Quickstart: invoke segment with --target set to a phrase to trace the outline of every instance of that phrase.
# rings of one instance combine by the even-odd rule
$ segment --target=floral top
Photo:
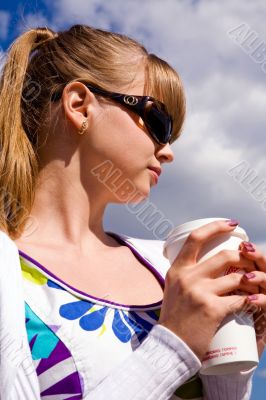
[[[25,321],[29,343],[40,386],[41,398],[47,400],[72,400],[81,399],[88,395],[117,365],[123,363],[128,356],[137,348],[150,331],[159,318],[161,302],[144,305],[124,305],[97,298],[72,287],[54,275],[45,267],[23,252],[19,251],[23,280],[23,287],[25,302]],[[202,398],[202,388],[200,380],[196,375],[174,393],[171,399],[190,399],[197,400]],[[157,270],[155,265],[152,265],[133,249],[130,244],[114,233],[109,233],[117,239],[120,243],[129,247],[135,255],[154,275],[163,287],[164,280]]]

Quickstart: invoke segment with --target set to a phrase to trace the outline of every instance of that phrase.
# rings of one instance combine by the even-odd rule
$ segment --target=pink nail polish
[[[248,300],[253,301],[258,299],[258,296],[255,294],[248,296]]]
[[[245,273],[244,276],[248,279],[252,279],[256,277],[257,276],[253,273],[252,272],[248,273]]]
[[[243,249],[248,252],[254,252],[256,251],[252,244],[243,244]]]
[[[250,242],[244,241],[242,242],[245,246],[250,247],[255,249],[254,245]]]
[[[230,220],[228,220],[226,221],[229,226],[235,226],[239,225],[239,221],[232,219]]]

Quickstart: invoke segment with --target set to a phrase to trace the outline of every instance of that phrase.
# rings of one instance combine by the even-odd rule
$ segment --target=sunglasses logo
[[[138,99],[136,97],[132,96],[124,96],[124,99],[123,99],[125,103],[132,106],[132,105],[136,105],[138,103]]]

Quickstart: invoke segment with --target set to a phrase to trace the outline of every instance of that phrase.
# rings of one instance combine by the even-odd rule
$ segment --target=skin
[[[169,145],[160,145],[151,139],[144,126],[136,115],[113,102],[99,102],[94,95],[82,83],[76,82],[66,86],[63,93],[61,107],[58,112],[52,108],[51,119],[51,131],[45,145],[39,150],[40,168],[39,182],[31,215],[38,223],[37,229],[27,240],[34,240],[34,236],[44,243],[51,243],[51,237],[56,238],[57,247],[70,248],[77,257],[105,250],[118,244],[103,231],[103,218],[105,209],[108,204],[120,202],[115,194],[90,173],[91,169],[96,167],[106,160],[110,160],[114,166],[123,172],[121,180],[128,179],[133,182],[137,190],[143,194],[142,200],[148,196],[154,181],[148,166],[159,166],[164,163],[173,161],[173,153]],[[142,95],[144,86],[143,75],[141,72],[134,83],[125,90],[127,94]],[[88,130],[82,135],[76,134],[85,118],[88,122]],[[134,201],[140,201],[139,197]]]
[[[150,136],[141,120],[133,113],[113,102],[100,101],[82,83],[72,82],[65,87],[61,102],[57,105],[51,105],[51,115],[48,139],[39,150],[40,172],[34,204],[30,215],[39,223],[31,235],[18,240],[17,244],[30,242],[59,252],[64,250],[64,255],[85,260],[88,256],[99,259],[104,254],[110,253],[111,249],[118,246],[117,242],[105,233],[103,227],[103,219],[106,206],[110,203],[124,203],[89,171],[108,159],[122,172],[121,179],[129,179],[142,195],[135,199],[135,203],[149,196],[154,181],[148,167],[161,165],[174,161],[173,152],[169,145],[159,145]],[[203,245],[209,240],[226,232],[231,232],[235,228],[220,220],[192,232],[179,255],[167,273],[162,307],[159,322],[184,340],[201,360],[217,328],[226,315],[240,309],[246,301],[246,296],[227,296],[229,292],[235,289],[243,289],[254,294],[254,286],[241,278],[239,274],[231,274],[221,278],[221,272],[229,265],[235,265],[248,271],[254,271],[255,263],[262,256],[255,252],[252,260],[242,251],[223,252],[200,264],[197,257]],[[128,94],[142,95],[144,86],[143,71],[139,70],[134,82],[123,91]],[[77,133],[86,118],[88,123],[87,131],[82,136]]]
[[[243,276],[243,281],[248,283],[254,287],[259,288],[258,292],[256,289],[257,294],[254,299],[247,299],[247,304],[253,308],[255,312],[254,314],[254,318],[257,334],[257,339],[259,354],[261,355],[265,347],[266,341],[266,274],[266,258],[262,251],[256,247],[252,242],[251,244],[252,248],[248,245],[241,245],[240,250],[245,256],[249,260],[254,262],[256,267],[255,270],[253,270],[251,275],[247,274]]]
[[[221,276],[228,266],[234,266],[251,273],[263,255],[259,252],[252,252],[252,261],[246,251],[241,248],[235,251],[229,250],[221,251],[204,262],[197,260],[202,248],[208,241],[224,233],[231,232],[236,228],[223,221],[216,221],[195,230],[191,233],[166,275],[164,297],[159,322],[184,340],[201,361],[208,348],[211,340],[223,319],[228,315],[242,310],[248,301],[248,293],[256,293],[258,289],[256,285],[251,286],[249,281],[241,274],[235,272],[225,276]],[[228,295],[231,291],[239,290],[247,292],[247,295]],[[257,340],[259,355],[261,355],[264,348],[261,343]]]

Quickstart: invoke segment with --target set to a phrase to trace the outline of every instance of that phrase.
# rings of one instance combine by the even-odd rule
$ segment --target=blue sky
[[[257,54],[255,48],[266,43],[265,23],[266,7],[264,0],[224,0],[202,0],[198,1],[180,0],[115,0],[111,1],[97,0],[39,0],[23,2],[12,0],[0,2],[0,45],[3,52],[19,33],[31,27],[47,25],[55,30],[64,29],[77,22],[118,31],[131,35],[142,42],[151,51],[166,59],[178,70],[185,85],[188,109],[183,135],[174,145],[175,162],[165,167],[159,183],[151,194],[149,202],[174,225],[193,219],[208,217],[235,217],[247,231],[251,240],[266,251],[266,191],[263,186],[266,181],[265,144],[265,117],[266,95],[265,89],[266,67],[266,56]],[[105,216],[105,229],[145,238],[154,238],[154,233],[138,215],[125,207],[111,205]],[[266,355],[255,375],[252,400],[262,400],[266,387]],[[252,40],[247,40],[249,34]],[[256,188],[261,187],[260,193]]]
[[[21,2],[12,0],[8,1],[2,1],[0,6],[0,10],[8,13],[8,29],[6,37],[2,34],[1,41],[1,46],[5,49],[10,43],[17,35],[19,30],[19,26],[23,23],[23,19],[30,13],[40,12],[45,15],[49,18],[49,8],[41,1],[29,1]]]

